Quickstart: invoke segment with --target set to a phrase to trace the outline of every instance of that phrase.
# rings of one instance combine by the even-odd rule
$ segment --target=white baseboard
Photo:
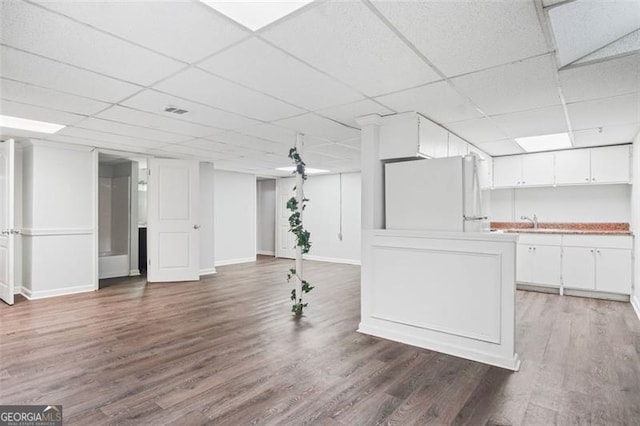
[[[224,260],[215,262],[215,267],[222,266],[237,264],[244,263],[253,262],[257,261],[255,256],[252,257],[235,259]]]
[[[199,276],[203,276],[215,274],[216,274],[216,270],[214,266],[213,268],[208,268],[200,270]]]
[[[134,269],[129,272],[129,276],[140,276],[141,274],[139,269]]]
[[[630,301],[633,308],[640,321],[640,296],[636,294],[631,296]]]
[[[307,260],[326,262],[344,264],[357,265],[361,265],[360,260],[351,259],[335,258],[318,256],[310,255],[304,255],[304,259]]]
[[[36,291],[35,292],[27,288],[22,287],[21,294],[29,300],[33,300],[73,294],[87,292],[95,291],[95,287],[92,283],[91,285],[78,286],[55,289],[50,290]]]
[[[14,295],[22,294],[22,286],[14,286]]]
[[[259,255],[271,256],[275,256],[275,252],[273,251],[268,251],[258,250],[257,253]]]
[[[107,279],[112,278],[125,277],[130,276],[125,272],[114,272],[110,273],[104,273],[100,275],[99,274],[99,279]]]
[[[504,358],[494,354],[490,354],[472,349],[459,347],[459,346],[440,341],[414,336],[401,331],[390,328],[379,327],[375,325],[365,324],[361,322],[357,331],[361,333],[390,340],[455,356],[503,368],[514,371],[519,371],[521,362],[517,353],[512,356],[514,357]]]

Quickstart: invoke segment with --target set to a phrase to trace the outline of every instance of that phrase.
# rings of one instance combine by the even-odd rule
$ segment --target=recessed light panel
[[[515,138],[516,143],[527,152],[533,152],[555,150],[571,148],[572,146],[571,140],[568,133],[559,133],[555,134],[552,134],[520,138]]]
[[[205,4],[251,30],[256,31],[273,22],[312,2],[308,0],[251,0],[247,1],[243,0],[200,0]]]
[[[65,125],[27,119],[9,116],[0,115],[0,127],[24,130],[42,133],[51,134],[55,133],[65,127]]]
[[[330,172],[327,170],[310,168],[306,168],[305,171],[308,174],[312,174],[325,173]],[[291,166],[287,167],[282,167],[275,169],[279,171],[293,172],[296,170],[296,166]]]

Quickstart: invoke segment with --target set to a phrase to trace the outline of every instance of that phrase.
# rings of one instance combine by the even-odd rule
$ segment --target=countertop
[[[560,234],[583,235],[632,235],[629,227],[629,223],[557,223],[552,222],[546,223],[543,222],[538,224],[538,228],[534,229],[532,223],[528,222],[491,222],[491,229],[497,231],[501,231],[505,233],[521,233],[544,234]]]

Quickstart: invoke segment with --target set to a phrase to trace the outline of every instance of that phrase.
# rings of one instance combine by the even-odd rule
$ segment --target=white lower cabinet
[[[573,247],[564,247],[562,256],[562,277],[564,287],[589,290],[595,290],[595,260],[593,248]]]
[[[540,235],[529,235],[521,234],[517,248],[516,281],[522,283],[526,283],[558,287],[560,286],[561,278],[561,235],[555,235],[548,236]]]
[[[595,272],[595,278],[596,290],[615,293],[630,294],[631,290],[632,276],[632,254],[631,250],[615,249],[603,249],[596,249],[595,258],[596,267]]]
[[[579,289],[628,295],[631,293],[632,279],[632,237],[618,236],[609,237],[605,236],[566,236],[563,243],[562,264],[562,278],[563,286],[568,289]]]
[[[562,284],[563,288],[627,295],[631,294],[632,280],[632,236],[594,236],[572,235],[541,235],[521,234],[517,247],[516,281],[520,283],[558,287]]]

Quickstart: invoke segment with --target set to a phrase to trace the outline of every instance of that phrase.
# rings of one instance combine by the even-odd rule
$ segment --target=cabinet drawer
[[[558,234],[554,235],[548,235],[530,234],[524,233],[519,235],[518,244],[543,245],[560,246],[562,241],[562,235]]]
[[[568,247],[588,247],[592,248],[596,247],[603,248],[608,248],[631,249],[633,244],[633,237],[625,235],[563,235],[563,246]]]

